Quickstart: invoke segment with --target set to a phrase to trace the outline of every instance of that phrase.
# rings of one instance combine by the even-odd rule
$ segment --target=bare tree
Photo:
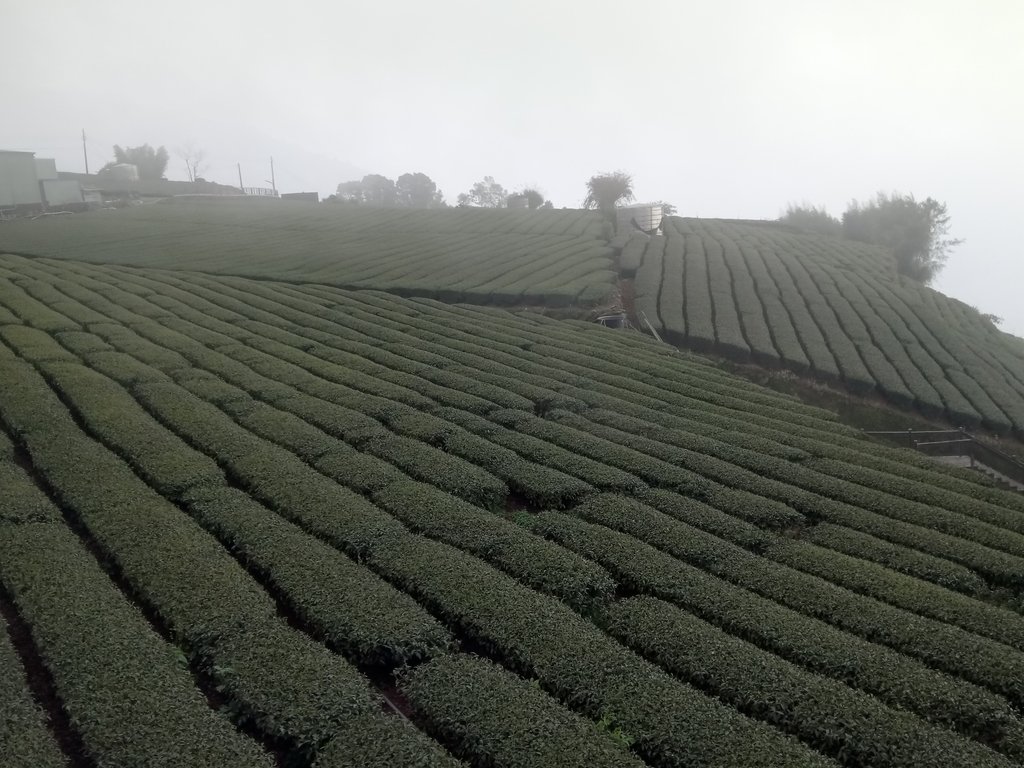
[[[190,142],[179,148],[175,151],[185,162],[188,179],[191,182],[198,180],[201,176],[202,171],[208,167],[206,161],[206,154],[205,150],[196,147]]]

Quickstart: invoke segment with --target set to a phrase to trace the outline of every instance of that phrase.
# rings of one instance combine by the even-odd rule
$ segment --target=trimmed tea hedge
[[[452,751],[474,763],[511,768],[535,768],[573,766],[580,768],[639,768],[644,764],[629,754],[624,745],[630,737],[612,730],[612,716],[601,718],[607,730],[602,732],[596,724],[568,711],[538,688],[486,660],[466,655],[449,655],[414,668],[405,679],[402,687],[416,715],[437,739],[451,746]]]
[[[796,736],[820,750],[851,763],[876,766],[1012,765],[1011,761],[944,728],[927,724],[914,716],[882,705],[875,698],[851,689],[837,681],[815,675],[759,649],[661,601],[640,596],[612,606],[606,619],[609,631],[646,656],[683,679],[734,704],[741,711],[764,720]],[[1018,757],[1024,744],[1014,744]]]
[[[0,256],[0,484],[0,530],[20,545],[22,531],[54,531],[76,544],[104,590],[132,609],[159,647],[172,650],[176,674],[203,717],[213,716],[229,736],[214,748],[200,737],[192,750],[263,744],[282,760],[315,766],[456,765],[429,733],[476,765],[517,765],[541,760],[676,765],[993,764],[1022,757],[1024,502],[957,468],[937,468],[925,457],[870,442],[826,412],[736,378],[701,358],[585,323],[309,284]],[[925,326],[881,287],[823,271],[795,240],[785,245],[806,260],[777,271],[775,246],[709,221],[654,240],[650,255],[694,302],[675,309],[664,280],[652,295],[655,314],[690,334],[700,334],[699,300],[716,312],[706,341],[772,365],[772,348],[823,375],[895,377],[921,406],[964,409],[944,384],[932,392],[906,370],[907,361],[953,371],[965,353],[933,338],[916,349],[908,340]],[[516,301],[533,281],[558,304],[560,274],[585,296],[587,249],[564,246],[564,268],[490,263],[485,281],[498,301]],[[1008,377],[1005,386],[962,392],[985,418],[1011,412],[1012,366],[973,344],[978,354]],[[406,681],[428,681],[408,723],[374,691],[390,687],[407,663]],[[21,590],[4,610],[23,617],[43,658],[55,650],[41,641],[49,618],[29,616],[33,590]],[[102,661],[133,670],[148,657],[125,646]],[[444,277],[447,298],[473,291],[454,267]],[[109,715],[90,704],[73,726],[84,733]],[[807,327],[830,315],[848,341]],[[816,306],[791,302],[812,287],[831,302]],[[385,271],[391,287],[413,278],[397,266]],[[214,715],[200,691],[215,692],[223,713]],[[123,764],[143,755],[125,745]]]

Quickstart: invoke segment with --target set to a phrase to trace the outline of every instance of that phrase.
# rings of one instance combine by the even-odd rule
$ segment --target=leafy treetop
[[[830,215],[824,207],[819,208],[806,203],[798,204],[790,204],[787,208],[786,213],[780,217],[779,221],[811,232],[834,236],[842,236],[842,224],[840,220]]]
[[[115,164],[131,164],[137,167],[140,180],[156,180],[163,179],[169,159],[168,151],[162,146],[156,149],[147,144],[136,147],[122,147],[118,145],[114,145]],[[104,169],[109,168],[109,163]]]
[[[816,233],[837,236],[882,247],[893,253],[897,269],[901,274],[926,284],[932,281],[943,267],[951,249],[963,241],[947,237],[950,219],[946,206],[930,197],[918,202],[913,195],[887,194],[879,192],[875,198],[865,203],[852,201],[840,221],[821,208],[806,204],[790,204],[780,221]]]
[[[945,205],[930,197],[919,202],[911,195],[887,194],[879,192],[875,199],[863,204],[853,201],[843,216],[842,223],[843,234],[850,239],[885,247],[893,252],[899,273],[926,284],[932,281],[948,260],[949,251],[963,240],[948,238],[950,216]]]
[[[368,174],[360,180],[340,183],[333,198],[336,202],[382,207],[405,208],[439,208],[445,205],[443,195],[435,183],[425,173],[418,172],[404,174],[398,178],[397,182],[379,174]]]
[[[499,208],[506,207],[509,195],[506,189],[500,184],[496,182],[492,176],[485,176],[482,181],[476,182],[468,193],[460,193],[457,198],[459,207],[476,207]]]
[[[634,200],[631,175],[621,171],[610,173],[600,174],[591,177],[587,183],[587,195],[583,203],[583,208],[597,209],[609,217],[613,216],[616,205],[620,202]]]

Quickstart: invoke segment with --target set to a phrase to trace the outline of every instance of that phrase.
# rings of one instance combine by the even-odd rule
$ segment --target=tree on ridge
[[[945,203],[941,203],[930,197],[922,201],[916,201],[913,195],[887,194],[879,192],[873,200],[863,204],[853,201],[843,215],[842,228],[844,236],[850,239],[880,246],[891,250],[895,257],[897,269],[900,273],[925,284],[931,282],[944,266],[950,250],[963,241],[946,237],[949,231],[950,219]]]
[[[607,218],[612,219],[617,205],[621,202],[628,202],[634,199],[631,175],[621,171],[611,173],[599,174],[591,177],[587,183],[587,195],[583,203],[584,208],[600,210]]]

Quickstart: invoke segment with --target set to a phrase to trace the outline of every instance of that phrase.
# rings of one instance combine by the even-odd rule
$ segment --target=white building
[[[660,226],[663,216],[661,204],[646,203],[633,205],[617,207],[616,211],[617,227],[618,232],[631,232],[638,229],[645,232],[652,233]]]
[[[44,200],[48,208],[54,208],[80,204],[84,203],[82,187],[77,180],[61,180],[58,175],[55,159],[36,158],[35,162],[37,175]]]
[[[629,232],[638,229],[650,233],[662,224],[662,207],[656,203],[641,203],[633,206],[621,206],[615,209],[615,226],[618,231]]]
[[[41,207],[43,202],[34,153],[19,151],[0,150],[0,208],[31,207]]]
[[[79,181],[59,179],[54,159],[36,158],[32,152],[0,150],[0,208],[58,208],[80,205],[85,201]]]

